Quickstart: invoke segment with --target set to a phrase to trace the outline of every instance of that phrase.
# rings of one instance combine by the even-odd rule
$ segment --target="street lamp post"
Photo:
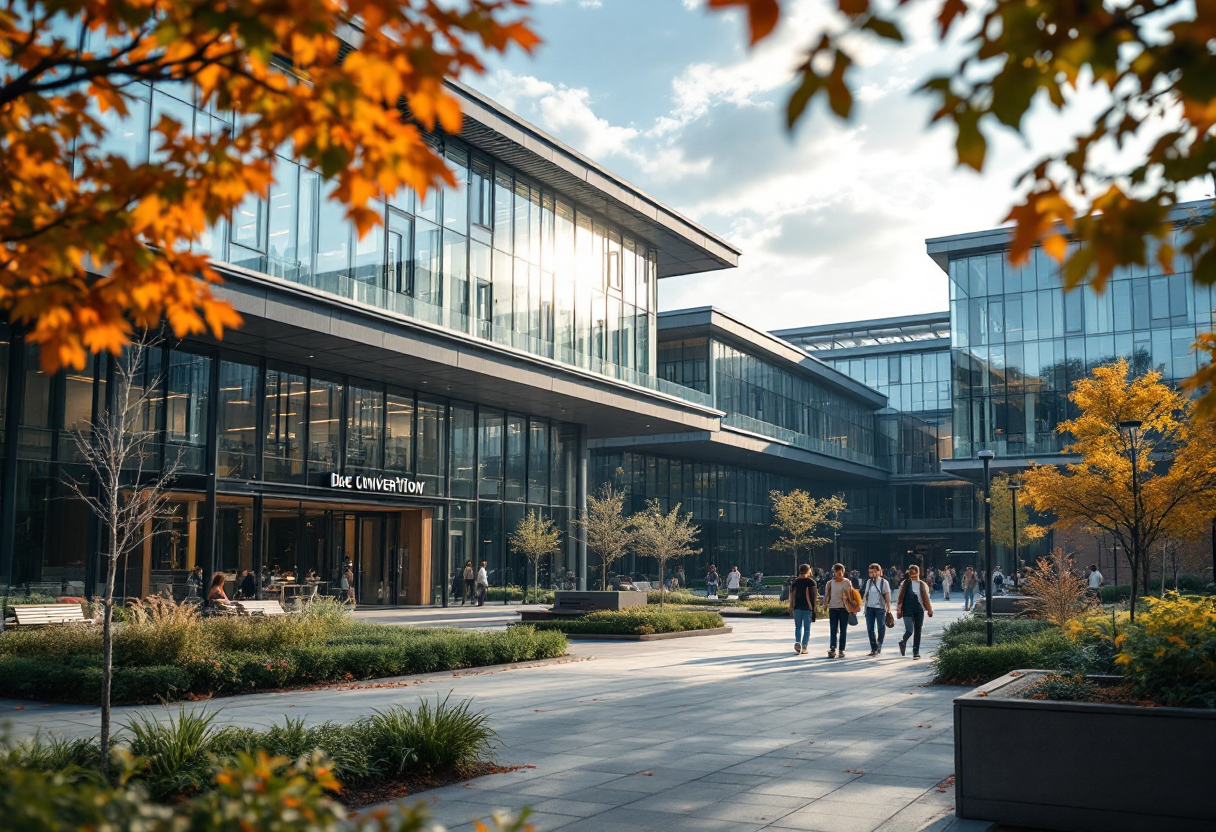
[[[1130,561],[1133,566],[1133,573],[1131,579],[1131,585],[1133,589],[1133,616],[1134,614],[1134,590],[1136,582],[1135,566],[1138,565],[1141,552],[1140,541],[1140,507],[1138,461],[1138,438],[1143,423],[1139,420],[1123,420],[1118,423],[1119,431],[1126,436],[1129,447],[1131,465],[1133,506],[1132,510],[1131,539],[1132,548]]]
[[[1012,527],[1014,578],[1015,595],[1019,593],[1019,582],[1021,567],[1021,563],[1019,559],[1018,523],[1018,510],[1017,493],[1022,485],[1011,481],[1008,485],[1008,489],[1011,495],[1012,511]]]
[[[987,646],[991,647],[994,643],[994,623],[992,609],[992,575],[993,569],[991,539],[991,527],[990,464],[995,455],[992,450],[983,450],[978,453],[978,458],[982,460],[984,476],[984,490],[985,574],[985,602],[986,636]]]

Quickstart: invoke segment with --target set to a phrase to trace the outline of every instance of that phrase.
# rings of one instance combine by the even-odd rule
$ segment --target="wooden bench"
[[[90,624],[94,623],[94,619],[85,617],[81,606],[76,603],[62,604],[30,605],[12,605],[16,618],[16,626],[41,626],[55,624],[77,623]]]
[[[259,615],[263,616],[286,615],[288,614],[279,602],[274,600],[265,600],[261,601],[251,600],[243,600],[234,602],[243,615]]]

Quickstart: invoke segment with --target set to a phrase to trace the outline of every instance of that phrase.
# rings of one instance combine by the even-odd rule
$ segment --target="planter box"
[[[552,608],[554,612],[572,611],[577,612],[586,612],[602,610],[620,610],[636,606],[644,606],[648,603],[646,592],[630,591],[557,591],[554,595],[554,604]]]
[[[1022,603],[1030,599],[1026,596],[1016,595],[998,596],[993,596],[993,615],[1017,615],[1025,612]],[[976,616],[984,617],[985,598],[981,595],[976,601],[973,609]]]
[[[999,698],[998,694],[1008,686],[1024,683],[1026,675],[1045,671],[1015,671],[954,700],[956,811],[957,817],[1066,832],[1139,832],[1158,829],[1174,832],[1212,832],[1216,827],[1216,774],[1211,757],[1216,746],[1216,711]]]

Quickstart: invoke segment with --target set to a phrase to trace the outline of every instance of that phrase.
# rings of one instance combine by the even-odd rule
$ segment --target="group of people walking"
[[[879,564],[870,564],[868,574],[860,589],[849,577],[843,564],[837,563],[832,568],[832,577],[825,582],[822,594],[808,564],[802,564],[790,588],[790,608],[794,619],[795,633],[795,654],[807,655],[811,623],[816,620],[816,609],[821,598],[829,616],[829,645],[827,656],[832,659],[845,657],[849,627],[860,623],[857,615],[863,612],[872,657],[881,654],[887,630],[894,627],[897,618],[904,621],[904,635],[898,644],[901,655],[906,655],[907,645],[911,642],[913,659],[919,659],[923,625],[926,616],[933,617],[929,583],[921,579],[919,567],[914,564],[908,568],[893,598],[890,584]]]

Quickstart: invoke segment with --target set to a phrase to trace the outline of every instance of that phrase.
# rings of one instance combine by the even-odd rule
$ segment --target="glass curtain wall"
[[[1193,284],[1189,260],[1176,258],[1177,274],[1162,274],[1151,251],[1148,266],[1117,270],[1101,296],[1086,286],[1064,295],[1057,262],[1037,246],[1026,264],[1016,267],[1009,265],[1004,252],[958,257],[949,262],[952,334],[952,386],[955,458],[971,457],[981,449],[991,449],[1001,457],[1059,452],[1069,440],[1056,432],[1057,425],[1075,415],[1067,396],[1073,384],[1097,367],[1125,357],[1136,374],[1155,370],[1172,383],[1193,374],[1201,357],[1190,351],[1198,333],[1211,331],[1213,300],[1210,287]]]
[[[453,139],[434,139],[456,182],[420,201],[407,189],[371,203],[386,221],[361,237],[318,174],[281,155],[274,160],[275,181],[267,197],[251,196],[227,219],[211,228],[197,247],[217,260],[312,287],[628,381],[652,373],[650,349],[657,311],[657,253],[647,242],[627,234],[572,201]],[[134,83],[127,88],[131,102],[127,116],[111,112],[96,116],[113,130],[97,152],[117,152],[135,164],[163,155],[151,127],[164,115],[180,122],[187,136],[233,130],[232,114],[196,107],[193,88],[182,84],[149,85]],[[579,337],[580,329],[596,337]]]

